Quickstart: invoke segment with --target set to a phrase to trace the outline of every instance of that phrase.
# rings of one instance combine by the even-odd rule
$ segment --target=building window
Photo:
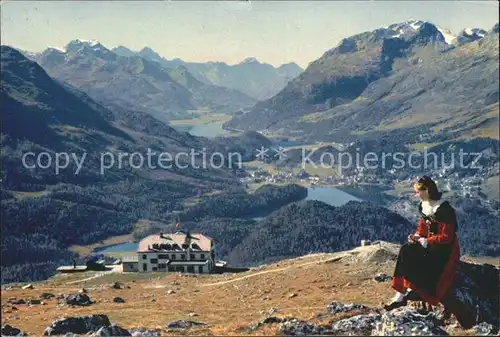
[[[171,259],[174,260],[176,259],[176,255],[174,254],[172,254]]]
[[[147,271],[147,265],[145,262],[143,265],[143,271]]]
[[[157,267],[153,267],[152,270],[153,271],[157,271],[158,268]]]
[[[143,254],[142,256],[142,260],[143,258],[144,260],[147,259],[147,255],[145,254]]]
[[[160,259],[169,259],[169,255],[167,254],[159,254],[158,257]]]
[[[190,254],[190,258],[191,260],[195,260],[195,254]]]
[[[194,266],[187,266],[187,272],[192,273],[194,273]]]
[[[181,260],[185,260],[186,257],[185,254],[181,254]]]
[[[198,266],[198,271],[199,273],[203,273],[203,266]]]
[[[150,261],[151,263],[156,264],[158,263],[158,259],[156,258],[152,258]]]
[[[166,269],[166,264],[162,263],[163,264],[159,264],[158,267],[160,269]]]
[[[201,260],[204,260],[205,258],[205,254],[201,254],[200,256]]]

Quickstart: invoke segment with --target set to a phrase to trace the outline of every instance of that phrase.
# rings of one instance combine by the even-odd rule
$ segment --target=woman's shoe
[[[407,305],[407,301],[408,300],[404,299],[401,301],[395,301],[387,305],[384,305],[384,309],[387,311],[391,311],[392,310],[400,307],[405,306]]]
[[[423,300],[419,294],[416,291],[412,290],[411,291],[406,294],[405,293],[404,299],[407,301],[421,301]]]

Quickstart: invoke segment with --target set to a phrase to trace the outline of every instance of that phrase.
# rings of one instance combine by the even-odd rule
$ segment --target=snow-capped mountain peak
[[[399,38],[414,34],[418,31],[425,25],[432,25],[440,32],[444,39],[447,44],[451,44],[456,38],[455,34],[449,30],[435,25],[429,22],[421,20],[416,20],[412,19],[399,23],[395,23],[384,27],[385,30],[388,31],[388,38]]]
[[[116,59],[117,55],[102,45],[99,41],[95,40],[90,40],[76,39],[69,42],[65,47],[65,52],[66,56],[71,58],[76,57],[95,57],[106,60],[112,60]]]
[[[483,37],[488,33],[483,29],[479,28],[465,28],[463,31],[463,33],[469,36],[473,36],[476,35],[482,38]]]
[[[105,48],[99,41],[95,40],[76,39],[69,42],[66,47],[65,46],[66,51],[75,51],[83,47],[88,47],[96,51],[101,49],[105,49]]]
[[[457,37],[457,38],[454,42],[454,44],[458,45],[462,45],[468,43],[481,39],[489,33],[485,30],[480,28],[466,28],[462,30],[461,30]]]
[[[78,42],[83,44],[87,44],[92,47],[94,47],[100,45],[100,42],[94,39],[90,40],[80,39],[76,39],[75,42]]]
[[[399,23],[395,23],[388,26],[385,26],[384,29],[390,30],[394,32],[394,35],[401,35],[408,32],[414,32],[418,31],[423,24],[427,22],[424,21],[411,19],[411,20],[406,21]]]

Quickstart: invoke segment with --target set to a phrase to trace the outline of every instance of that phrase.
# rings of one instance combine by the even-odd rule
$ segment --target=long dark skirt
[[[400,276],[405,278],[421,290],[431,295],[436,295],[436,286],[445,266],[447,260],[450,254],[448,245],[436,248],[424,248],[419,243],[411,244],[407,243],[401,247],[395,269],[394,276]]]

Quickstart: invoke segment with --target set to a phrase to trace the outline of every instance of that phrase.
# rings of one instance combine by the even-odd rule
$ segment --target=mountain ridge
[[[173,70],[164,68],[157,62],[148,60],[138,54],[127,57],[120,56],[106,48],[97,41],[87,42],[79,40],[73,40],[62,50],[48,49],[36,56],[35,60],[41,64],[52,76],[70,84],[82,90],[101,103],[110,107],[118,106],[138,111],[144,111],[165,122],[173,118],[182,119],[189,110],[204,109],[217,109],[227,113],[252,106],[255,100],[238,91],[214,86],[209,84],[199,85],[188,88],[171,78],[169,73]],[[150,54],[149,50],[143,50],[143,53]]]
[[[266,130],[280,135],[296,137],[306,141],[350,141],[364,137],[377,137],[381,130],[395,123],[385,119],[387,115],[395,117],[403,112],[408,115],[412,103],[405,103],[409,99],[418,100],[419,110],[427,111],[440,95],[446,94],[457,108],[465,110],[470,101],[460,98],[472,94],[466,87],[475,81],[486,81],[487,87],[473,87],[492,97],[482,105],[478,104],[473,110],[478,118],[484,115],[480,110],[495,104],[495,71],[498,72],[498,64],[494,63],[498,41],[498,33],[490,33],[478,40],[466,42],[460,45],[450,45],[436,26],[422,21],[417,30],[411,29],[401,32],[383,28],[361,33],[344,39],[334,48],[327,51],[274,97],[257,103],[251,110],[234,118],[225,124],[229,128],[243,130]],[[377,119],[375,125],[370,118],[355,118],[354,113],[370,109],[374,103],[381,107],[369,114]],[[452,75],[460,81],[445,87],[432,85],[428,90],[430,83],[446,81]],[[420,122],[421,127],[428,128],[437,124],[431,119],[428,123]],[[475,72],[472,78],[459,76],[462,71]],[[471,51],[485,49],[476,57]],[[441,68],[433,67],[434,62],[439,62]],[[439,72],[442,76],[437,79],[434,72]],[[482,68],[489,68],[490,74],[480,67],[483,62]],[[449,93],[450,89],[456,91],[453,96]],[[375,92],[379,92],[376,97],[370,95]],[[448,72],[442,72],[452,65]],[[312,131],[316,127],[322,131]],[[434,103],[443,105],[442,101]],[[423,116],[418,118],[425,121]],[[398,129],[397,123],[393,128]]]
[[[220,61],[198,62],[188,62],[178,58],[168,60],[157,53],[147,46],[140,51],[136,52],[122,46],[112,49],[125,56],[131,53],[141,54],[142,56],[159,63],[168,68],[174,68],[179,65],[184,65],[192,75],[202,82],[237,90],[246,94],[258,100],[266,98],[275,93],[285,86],[287,82],[304,70],[293,62],[286,63],[276,67],[270,64],[259,62],[256,58],[252,57],[247,58],[236,64],[229,64]],[[146,48],[154,53],[146,54],[141,52]]]

